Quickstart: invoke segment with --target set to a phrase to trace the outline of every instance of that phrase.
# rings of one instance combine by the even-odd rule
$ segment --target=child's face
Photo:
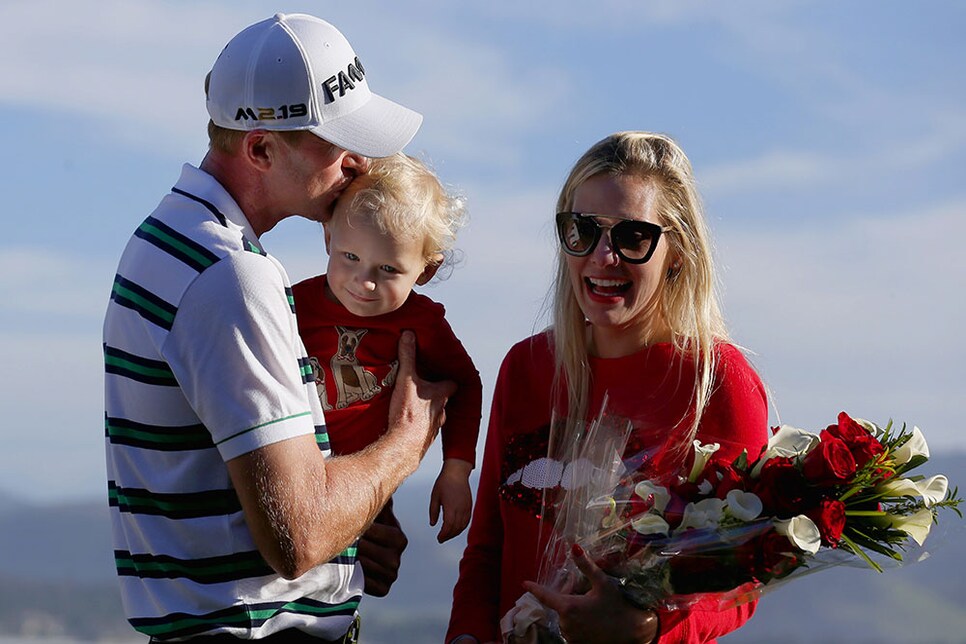
[[[388,313],[401,307],[408,297],[413,287],[426,271],[427,265],[424,258],[421,240],[401,241],[381,232],[367,217],[348,214],[345,208],[337,208],[336,212],[325,228],[328,254],[327,284],[331,295],[353,314],[366,317]]]

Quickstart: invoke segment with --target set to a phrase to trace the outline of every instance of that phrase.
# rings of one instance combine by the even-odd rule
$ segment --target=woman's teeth
[[[631,287],[631,283],[625,280],[590,278],[585,278],[586,283],[592,292],[604,295],[614,295],[624,293]]]

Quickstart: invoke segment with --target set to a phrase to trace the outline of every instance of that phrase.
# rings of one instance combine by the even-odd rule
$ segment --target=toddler
[[[454,380],[459,388],[447,403],[445,423],[441,430],[444,461],[430,498],[430,525],[436,525],[442,509],[442,525],[437,538],[440,543],[461,534],[469,522],[473,500],[468,478],[473,467],[481,414],[482,388],[479,373],[444,317],[444,306],[412,291],[415,285],[425,285],[452,254],[451,249],[465,216],[461,201],[448,193],[431,170],[418,161],[401,153],[373,161],[369,172],[355,179],[338,201],[332,218],[324,226],[325,242],[329,257],[327,273],[298,283],[293,288],[299,329],[313,367],[333,454],[356,453],[379,438],[387,427],[389,402],[398,366],[397,346],[402,330],[413,330],[417,345],[417,373],[426,380]]]

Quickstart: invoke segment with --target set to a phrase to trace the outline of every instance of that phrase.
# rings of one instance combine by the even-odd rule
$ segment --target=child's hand
[[[431,526],[436,526],[441,508],[443,512],[443,523],[437,537],[438,542],[442,543],[458,535],[464,531],[470,520],[472,505],[472,494],[468,480],[472,467],[471,463],[458,459],[446,459],[432,491],[429,510]]]

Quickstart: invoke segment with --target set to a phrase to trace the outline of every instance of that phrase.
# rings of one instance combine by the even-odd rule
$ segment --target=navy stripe
[[[105,369],[106,373],[117,375],[148,384],[164,386],[177,386],[178,384],[170,368],[166,362],[144,358],[109,346],[103,345],[105,360]]]
[[[182,426],[157,426],[140,423],[123,418],[105,417],[105,435],[112,444],[124,445],[160,451],[182,451],[215,448],[210,434],[204,424],[197,424]]]
[[[316,441],[318,446],[321,451],[325,451],[330,450],[330,442],[328,437],[326,425],[315,425],[315,431]]]
[[[303,357],[298,359],[299,370],[302,376],[302,380],[303,384],[307,384],[316,382],[316,376],[315,369],[309,358]]]
[[[200,584],[214,584],[275,574],[273,569],[266,563],[257,550],[228,555],[195,559],[181,559],[167,555],[135,554],[120,549],[114,552],[118,576],[133,576],[143,579],[187,579]]]
[[[214,214],[222,225],[227,227],[227,218],[218,209],[214,204],[202,198],[173,186],[172,191],[176,193],[199,203],[206,207],[210,212]],[[256,242],[247,237],[243,236],[242,240],[244,249],[262,255],[267,255],[263,248]]]
[[[244,235],[242,239],[245,250],[252,252],[259,255],[265,256],[268,254],[264,250],[257,242],[252,240]]]
[[[217,218],[221,225],[227,227],[227,219],[212,203],[202,198],[175,187],[172,187],[172,192],[176,193],[203,205],[205,207]]]
[[[353,596],[341,604],[330,604],[307,598],[303,598],[286,602],[275,602],[234,606],[204,614],[174,613],[159,618],[133,618],[128,621],[139,632],[161,639],[181,638],[196,635],[219,628],[231,628],[254,629],[260,627],[273,618],[284,613],[305,615],[314,619],[322,619],[328,616],[354,616],[362,596]]]
[[[114,481],[109,481],[108,486],[110,507],[116,507],[123,513],[160,516],[175,520],[180,519],[221,516],[237,513],[241,511],[240,503],[234,489],[212,490],[200,492],[176,494],[155,493],[145,489],[118,487]]]
[[[119,305],[134,311],[143,318],[165,330],[170,331],[176,313],[177,307],[162,299],[141,286],[117,274],[115,278],[110,299]]]

